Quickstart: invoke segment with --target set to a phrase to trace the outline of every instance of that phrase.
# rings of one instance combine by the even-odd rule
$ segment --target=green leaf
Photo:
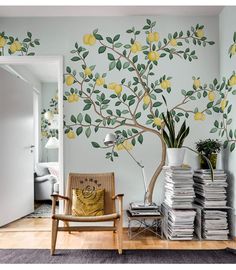
[[[210,131],[210,133],[214,133],[217,132],[218,129],[216,128],[212,128]]]
[[[93,34],[97,41],[98,40],[103,40],[103,37],[99,34],[97,34],[93,33]]]
[[[77,121],[80,123],[82,123],[83,119],[83,116],[80,112],[77,117]]]
[[[138,137],[138,141],[141,145],[143,142],[143,135],[141,133]]]
[[[110,43],[112,44],[113,42],[111,37],[106,37],[106,40]]]
[[[76,133],[78,137],[83,131],[83,127],[79,127],[76,129]]]
[[[70,117],[71,122],[76,123],[77,121],[75,116],[73,115],[71,115],[71,119]]]
[[[116,64],[116,68],[119,70],[121,70],[122,65],[120,60],[118,60]]]
[[[109,65],[109,71],[110,71],[115,68],[116,64],[115,60],[114,62],[113,60]]]
[[[140,118],[141,114],[141,112],[137,112],[139,113],[136,113],[135,117],[136,119]]]
[[[96,142],[91,142],[93,147],[96,148],[100,148],[100,145]]]
[[[120,34],[118,34],[114,37],[113,42],[115,42],[120,38]]]
[[[91,129],[92,128],[88,127],[85,132],[86,137],[89,138],[91,134]]]
[[[27,36],[30,38],[32,38],[32,33],[31,32],[27,32]]]
[[[83,111],[89,110],[91,108],[91,104],[86,104],[83,109]]]
[[[85,121],[90,124],[91,124],[91,118],[87,113],[85,116]]]
[[[106,51],[106,47],[105,46],[101,46],[100,48],[99,46],[98,53],[100,54],[105,52]]]
[[[133,63],[136,63],[138,60],[138,55],[134,56],[132,60],[133,60]]]
[[[235,148],[235,143],[232,143],[230,147],[230,151],[232,152]]]
[[[76,56],[72,58],[71,57],[71,61],[79,61],[80,59],[81,58]]]
[[[115,59],[113,55],[114,54],[108,53],[107,55],[109,60],[114,61]]]

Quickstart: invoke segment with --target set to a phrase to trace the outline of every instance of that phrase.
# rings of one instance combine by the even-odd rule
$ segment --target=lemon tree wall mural
[[[40,45],[40,43],[39,39],[33,39],[32,34],[31,32],[27,32],[27,36],[21,41],[18,37],[14,37],[10,35],[9,35],[3,31],[3,32],[0,33],[0,56],[5,56],[6,52],[11,55],[31,56],[34,56],[35,54],[32,50],[34,47]]]

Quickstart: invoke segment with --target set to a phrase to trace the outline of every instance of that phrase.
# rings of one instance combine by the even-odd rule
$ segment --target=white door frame
[[[58,99],[59,121],[59,130],[58,128],[59,136],[59,171],[59,192],[60,194],[64,194],[64,187],[65,183],[64,178],[64,142],[63,137],[64,139],[63,133],[64,135],[63,128],[64,130],[63,123],[63,114],[64,116],[63,109],[63,56],[0,56],[0,65],[15,65],[19,64],[21,65],[25,64],[46,63],[52,63],[57,64],[58,70],[57,69],[58,89]]]

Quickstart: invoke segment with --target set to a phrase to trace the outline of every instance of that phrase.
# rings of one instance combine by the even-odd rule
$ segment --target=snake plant
[[[164,128],[163,131],[163,137],[166,144],[168,148],[181,148],[186,137],[188,136],[189,132],[189,127],[186,127],[186,121],[184,121],[176,137],[175,122],[172,115],[169,111],[167,111],[167,115],[166,117],[163,113],[162,115],[164,122],[169,134],[168,135]]]

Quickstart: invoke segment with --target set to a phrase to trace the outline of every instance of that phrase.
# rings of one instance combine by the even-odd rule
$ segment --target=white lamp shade
[[[44,118],[49,121],[53,119],[54,115],[51,111],[48,111],[44,113]]]
[[[59,148],[59,142],[57,138],[55,137],[50,137],[45,146],[45,148],[50,149],[55,149]]]
[[[114,145],[115,144],[117,140],[117,136],[115,134],[111,133],[110,133],[108,134],[107,134],[104,140],[104,144],[107,146]]]

